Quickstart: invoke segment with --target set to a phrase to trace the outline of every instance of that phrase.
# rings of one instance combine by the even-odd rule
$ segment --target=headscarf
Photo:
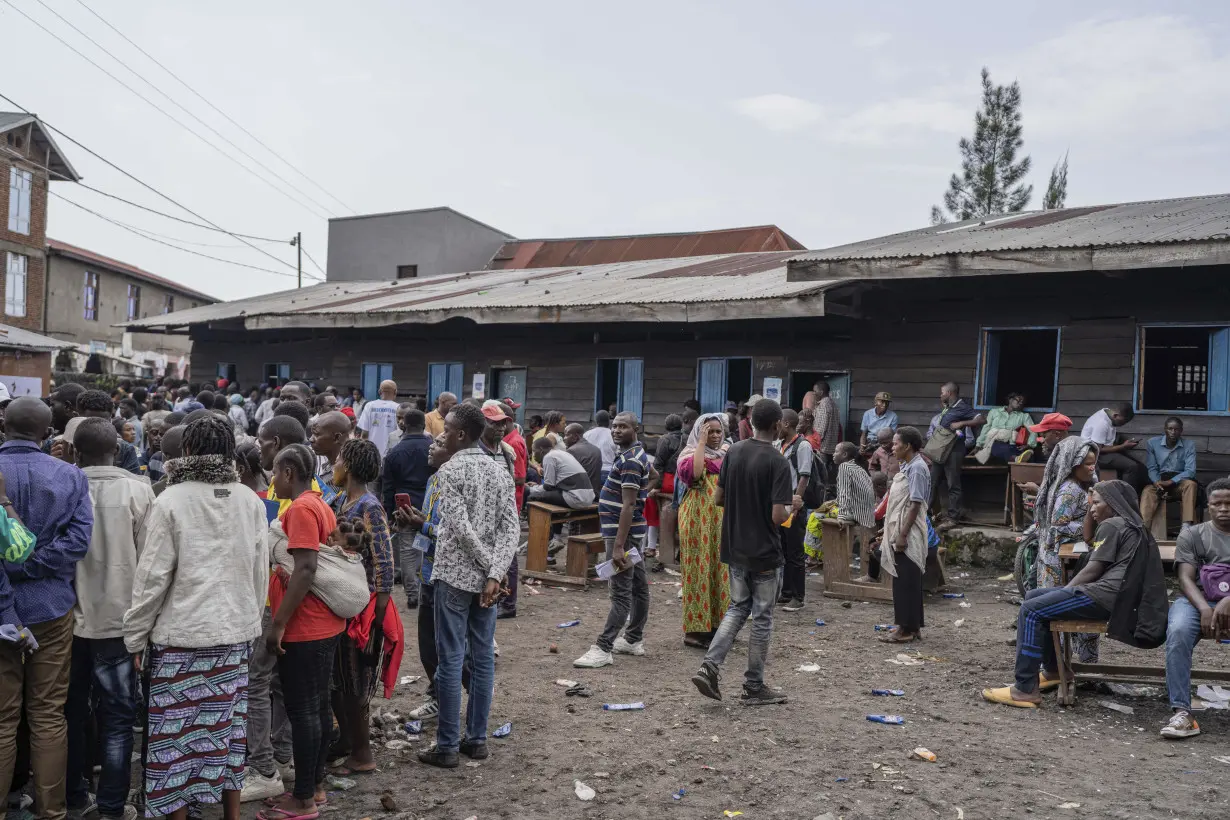
[[[728,429],[724,413],[705,413],[698,417],[689,434],[687,442],[679,454],[676,464],[676,471],[677,475],[683,474],[685,482],[690,483],[692,476],[692,463],[696,451],[700,443],[700,437],[708,421],[717,421],[721,426],[723,439],[721,445],[716,449],[710,447],[705,443],[705,454],[706,466],[712,470],[712,466],[719,468],[728,450],[730,445],[727,439]]]
[[[1052,451],[1046,464],[1036,501],[1034,519],[1039,527],[1050,526],[1051,513],[1060,487],[1084,461],[1090,451],[1098,453],[1097,445],[1075,436],[1070,436],[1060,441]]]
[[[1093,489],[1112,509],[1117,517],[1122,518],[1127,526],[1144,534],[1148,534],[1139,510],[1139,498],[1137,493],[1131,485],[1124,481],[1116,479],[1098,482]]]

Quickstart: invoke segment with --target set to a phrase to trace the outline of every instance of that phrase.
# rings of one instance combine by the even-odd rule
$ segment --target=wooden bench
[[[854,582],[850,573],[854,542],[857,529],[862,546],[862,565],[865,569],[868,563],[867,556],[872,534],[870,529],[832,519],[823,519],[821,523],[824,566],[824,596],[859,601],[892,601],[892,576],[881,569],[879,583],[868,584]]]
[[[580,531],[597,531],[598,515],[596,504],[577,509],[531,500],[528,505],[529,530],[527,547],[526,574],[533,578],[533,573],[545,573],[547,569],[548,549],[552,527],[556,524],[577,522],[581,524]]]
[[[599,557],[604,558],[606,551],[604,538],[598,533],[570,535],[567,543],[565,576],[554,579],[564,583],[577,585],[587,588],[591,578],[594,574],[593,570]]]

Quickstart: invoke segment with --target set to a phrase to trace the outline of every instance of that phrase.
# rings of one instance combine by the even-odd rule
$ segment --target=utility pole
[[[297,285],[298,289],[302,287],[302,236],[300,231],[296,235],[295,241],[291,244],[295,244],[297,248],[297,270],[298,274]]]

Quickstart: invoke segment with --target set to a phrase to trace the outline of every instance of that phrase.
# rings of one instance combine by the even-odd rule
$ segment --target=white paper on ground
[[[1197,686],[1196,695],[1206,704],[1208,708],[1214,709],[1225,710],[1230,709],[1230,691],[1221,686],[1211,686],[1204,684]]]

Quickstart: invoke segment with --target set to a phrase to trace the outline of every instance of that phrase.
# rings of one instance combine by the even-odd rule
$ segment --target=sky
[[[982,66],[996,82],[1020,81],[1025,149],[1032,158],[1033,207],[1039,207],[1050,169],[1067,152],[1070,157],[1068,206],[1230,192],[1225,136],[1230,118],[1230,4],[1176,0],[1163,5],[1133,0],[999,4],[884,2],[682,2],[562,3],[233,0],[0,0],[6,56],[0,91],[125,171],[227,231],[280,240],[243,246],[230,236],[174,222],[64,181],[52,185],[48,235],[117,258],[225,300],[295,287],[295,250],[287,240],[301,230],[306,254],[325,265],[329,217],[447,205],[516,236],[526,238],[691,231],[774,223],[810,248],[823,248],[925,226],[959,161],[957,141],[972,132]],[[197,220],[68,141],[57,139],[86,184],[157,210]],[[154,108],[22,15],[37,21],[167,112]],[[260,141],[244,133],[105,24],[109,23]],[[231,266],[156,243],[160,240],[281,274]],[[145,233],[139,235],[70,204],[68,200]]]

